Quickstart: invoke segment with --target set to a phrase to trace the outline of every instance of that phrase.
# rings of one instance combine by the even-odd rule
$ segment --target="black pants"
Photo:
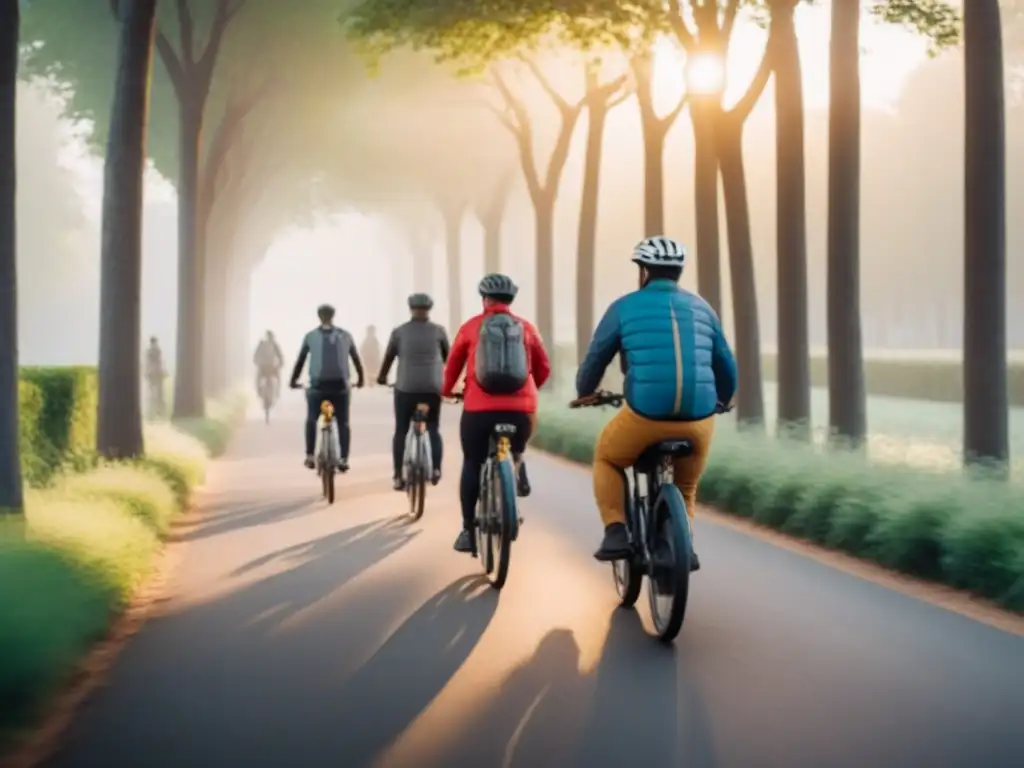
[[[423,403],[430,407],[426,424],[431,447],[432,463],[435,470],[440,471],[443,457],[443,443],[439,430],[441,399],[440,395],[435,393],[420,394],[403,392],[395,389],[394,396],[395,429],[393,439],[393,465],[395,478],[401,478],[406,436],[417,405]]]
[[[307,390],[307,417],[305,428],[306,455],[310,456],[314,454],[317,423],[320,413],[320,406],[322,401],[327,400],[334,406],[339,432],[341,459],[348,459],[351,439],[349,416],[350,397],[349,391],[328,387]]]
[[[490,438],[496,424],[510,424],[516,426],[516,432],[510,439],[513,454],[517,457],[524,452],[531,430],[530,414],[517,412],[505,412],[493,411],[471,412],[463,411],[460,423],[460,438],[463,454],[463,464],[460,485],[460,498],[464,528],[469,529],[475,516],[475,510],[480,490],[480,473],[488,455]]]

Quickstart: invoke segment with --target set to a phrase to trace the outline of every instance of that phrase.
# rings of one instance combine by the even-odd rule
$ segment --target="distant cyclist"
[[[432,482],[436,484],[440,480],[443,452],[443,443],[439,429],[443,367],[449,355],[449,341],[443,327],[430,321],[430,311],[434,303],[427,294],[419,293],[409,296],[410,321],[394,329],[390,337],[377,380],[382,386],[386,384],[389,371],[396,357],[399,362],[394,396],[395,430],[393,438],[394,489],[400,491],[405,489],[402,472],[406,435],[417,405],[423,403],[430,407],[427,426],[431,447],[433,470]]]
[[[350,358],[357,374],[356,388],[364,386],[364,370],[352,336],[349,332],[333,325],[335,311],[332,306],[325,304],[318,307],[319,326],[305,335],[289,382],[292,388],[299,388],[298,379],[309,356],[309,388],[307,392],[307,417],[305,425],[305,467],[315,468],[314,447],[321,402],[328,399],[334,407],[339,430],[340,455],[338,469],[343,472],[348,471],[351,434],[349,421],[351,388],[349,365]]]
[[[360,356],[365,367],[369,371],[379,370],[381,361],[381,347],[380,342],[376,334],[376,328],[373,324],[366,328],[366,334],[360,349]],[[372,386],[375,382],[372,380],[366,383]]]
[[[517,466],[518,494],[526,496],[530,490],[521,456],[533,429],[538,403],[538,387],[543,386],[550,374],[550,362],[539,334],[532,324],[509,312],[519,288],[503,274],[488,274],[478,284],[483,306],[483,313],[469,319],[457,332],[444,373],[443,396],[451,396],[458,379],[465,369],[464,408],[460,425],[460,439],[463,455],[460,492],[463,526],[454,546],[457,552],[472,552],[472,531],[479,492],[480,471],[487,458],[490,437],[496,424],[507,423],[516,426],[516,433],[511,440],[512,453]]]
[[[149,389],[150,409],[151,415],[158,418],[165,415],[166,409],[164,398],[164,381],[167,375],[164,366],[161,349],[157,337],[152,336],[145,354],[145,378]]]
[[[257,368],[256,385],[257,395],[261,397],[263,392],[262,386],[264,381],[269,381],[273,388],[273,400],[276,401],[279,396],[280,384],[280,370],[284,364],[283,355],[272,332],[267,330],[265,337],[261,340],[256,349],[253,360]]]
[[[696,493],[712,441],[717,405],[731,402],[737,387],[737,365],[715,312],[705,300],[677,285],[687,258],[683,244],[660,235],[637,243],[631,259],[639,268],[639,290],[626,294],[611,304],[598,325],[576,379],[577,396],[582,400],[597,390],[608,365],[618,353],[625,369],[625,406],[603,427],[594,451],[593,480],[595,498],[606,531],[595,558],[604,562],[625,559],[631,554],[625,523],[625,484],[624,473],[650,445],[664,440],[687,439],[694,445],[693,455],[675,459],[674,480],[684,497],[691,525],[696,507]],[[699,560],[694,552],[690,569],[699,570]]]

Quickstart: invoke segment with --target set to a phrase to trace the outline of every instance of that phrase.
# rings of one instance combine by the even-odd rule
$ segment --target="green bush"
[[[931,472],[906,466],[870,464],[863,455],[828,451],[822,448],[737,432],[722,425],[717,434],[699,492],[701,503],[824,546],[879,563],[894,570],[971,591],[1013,610],[1024,612],[1024,485],[966,478],[961,472]],[[597,434],[613,411],[573,411],[543,404],[535,445],[579,462],[590,462]]]
[[[19,404],[19,426],[20,436],[19,447],[23,473],[25,481],[29,486],[36,486],[45,482],[49,473],[49,468],[43,457],[47,451],[40,427],[43,408],[43,394],[37,385],[21,379],[18,390]]]
[[[37,412],[35,428],[39,433],[36,456],[46,470],[40,480],[44,481],[56,470],[69,464],[80,470],[92,465],[95,453],[97,396],[96,369],[84,367],[23,367],[20,372],[21,380],[39,389],[42,399],[42,408]]]

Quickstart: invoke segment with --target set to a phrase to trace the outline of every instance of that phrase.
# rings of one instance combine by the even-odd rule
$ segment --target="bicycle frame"
[[[421,403],[417,405],[407,431],[404,453],[404,463],[409,464],[410,458],[420,455],[417,449],[417,442],[426,440],[427,421],[429,414],[429,405]],[[433,458],[429,441],[424,443],[424,453],[427,457],[426,464],[423,468],[428,478],[433,470]]]
[[[669,459],[662,458],[660,464],[653,468],[640,471],[635,467],[631,468],[632,476],[631,490],[632,502],[627,512],[629,532],[636,556],[644,566],[649,562],[652,545],[653,513],[663,483],[662,476],[670,467]],[[643,478],[644,487],[641,491],[640,482]]]

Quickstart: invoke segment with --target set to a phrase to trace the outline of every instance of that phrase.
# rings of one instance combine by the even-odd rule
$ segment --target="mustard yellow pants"
[[[691,456],[677,458],[674,462],[674,483],[683,495],[688,515],[692,520],[695,512],[697,487],[706,464],[715,426],[714,416],[699,421],[681,422],[649,420],[639,415],[625,405],[602,430],[595,448],[593,471],[594,496],[604,525],[625,522],[625,477],[622,471],[633,465],[646,448],[655,443],[667,440],[689,440],[694,447]]]

